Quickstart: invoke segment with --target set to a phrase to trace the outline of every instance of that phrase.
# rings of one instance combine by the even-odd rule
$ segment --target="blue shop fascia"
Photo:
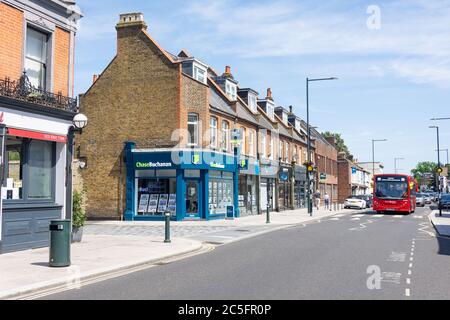
[[[236,161],[239,157],[223,153],[192,149],[137,149],[134,142],[126,142],[125,147],[125,156],[127,173],[126,184],[126,210],[123,218],[128,221],[140,221],[163,220],[165,213],[170,212],[173,220],[197,219],[201,220],[220,219],[240,216],[238,201],[238,179],[239,171],[248,171],[250,167],[257,171],[258,167],[257,163],[249,163],[249,159],[240,159]]]

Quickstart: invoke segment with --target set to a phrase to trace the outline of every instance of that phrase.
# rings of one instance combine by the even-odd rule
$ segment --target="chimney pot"
[[[99,76],[100,75],[94,74],[93,77],[93,82],[94,84],[97,80]]]
[[[292,110],[293,110],[293,106],[291,106],[293,105],[289,106],[289,110],[291,114],[293,113]]]
[[[225,74],[231,74],[231,67],[230,66],[226,66],[225,69]]]

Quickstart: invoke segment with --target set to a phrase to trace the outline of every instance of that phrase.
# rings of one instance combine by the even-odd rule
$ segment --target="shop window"
[[[138,215],[153,216],[161,216],[167,211],[176,216],[176,178],[157,178],[155,179],[137,179],[137,213]]]
[[[32,85],[45,91],[45,85],[47,62],[47,51],[48,35],[31,28],[27,28],[26,44],[25,67],[26,72],[29,79]]]
[[[209,210],[211,215],[220,214],[226,214],[227,210],[227,206],[233,206],[233,186],[232,173],[230,178],[229,174],[223,175],[218,171],[210,171],[209,186]]]
[[[212,149],[216,149],[217,147],[217,118],[213,117],[211,117],[210,120],[210,146]]]
[[[184,176],[187,178],[200,178],[200,170],[185,170],[184,172]]]
[[[52,200],[54,196],[55,164],[55,143],[47,141],[35,140],[8,136],[6,140],[6,145],[5,180],[2,190],[2,198],[7,201],[14,200],[35,201]]]
[[[156,177],[176,177],[176,170],[156,170]]]
[[[47,141],[34,140],[30,142],[29,151],[29,157],[28,161],[29,169],[29,188],[28,197],[31,199],[50,199],[52,192],[52,144]]]

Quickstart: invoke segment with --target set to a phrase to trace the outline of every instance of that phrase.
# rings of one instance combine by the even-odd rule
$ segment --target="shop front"
[[[292,176],[292,166],[284,166],[282,165],[279,170],[278,179],[278,205],[279,211],[289,210],[291,207],[291,198]]]
[[[164,220],[164,214],[170,212],[173,220],[198,219],[205,220],[226,218],[228,207],[233,207],[234,217],[239,217],[237,189],[237,163],[234,156],[220,153],[190,150],[169,150],[135,149],[134,143],[128,142],[126,147],[127,183],[125,220]]]
[[[71,157],[67,153],[68,130],[71,126],[74,113],[58,110],[44,112],[40,109],[30,104],[5,99],[0,102],[0,137],[1,181],[0,224],[0,253],[47,246],[49,242],[49,223],[51,219],[71,218],[66,216],[66,199],[70,199],[66,193],[70,188],[65,187],[72,182],[66,176],[67,159]]]
[[[294,174],[295,176],[294,200],[294,207],[297,208],[306,208],[307,206],[307,196],[306,192],[307,188],[306,173],[306,167],[304,166],[300,166],[296,165]]]
[[[239,208],[240,216],[256,215],[258,214],[257,195],[257,183],[259,172],[259,164],[256,159],[246,158],[241,158],[239,162],[238,202]]]
[[[260,170],[261,171],[260,176],[260,209],[265,212],[267,210],[267,206],[269,206],[270,210],[273,211],[277,209],[276,198],[276,184],[278,168],[278,164],[274,162],[265,162],[261,161]]]

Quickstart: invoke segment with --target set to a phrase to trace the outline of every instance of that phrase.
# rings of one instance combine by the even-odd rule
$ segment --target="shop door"
[[[187,180],[186,183],[186,217],[189,218],[199,218],[200,216],[200,211],[199,206],[200,208],[199,193],[199,182],[196,180]]]
[[[260,206],[261,210],[267,210],[267,205],[268,201],[267,196],[267,184],[265,183],[261,183],[260,186]]]

